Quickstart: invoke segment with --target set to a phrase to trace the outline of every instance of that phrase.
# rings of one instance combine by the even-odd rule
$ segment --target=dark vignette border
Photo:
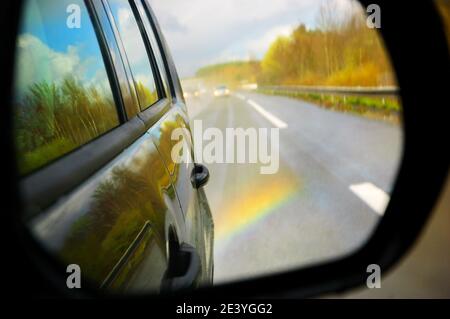
[[[376,1],[382,9],[382,33],[397,75],[404,109],[404,153],[390,203],[383,219],[366,245],[351,255],[340,259],[286,273],[218,286],[189,293],[192,297],[210,297],[227,296],[309,297],[328,292],[339,292],[364,283],[366,278],[366,265],[376,262],[385,271],[393,266],[409,249],[419,234],[431,212],[448,172],[450,155],[446,150],[449,133],[445,102],[449,86],[449,53],[442,24],[432,1],[401,3],[393,1]],[[11,132],[11,114],[10,99],[16,34],[21,1],[5,1],[1,10],[2,50],[2,72],[5,79],[2,86],[3,111],[0,120],[0,142],[3,155],[2,192],[3,242],[6,270],[3,274],[3,287],[10,295],[24,297],[106,297],[84,284],[84,289],[75,291],[65,288],[65,269],[49,256],[32,240],[19,219],[21,209],[18,193],[17,176]],[[372,1],[362,0],[363,5],[367,5]],[[152,296],[139,296],[148,300]],[[433,109],[424,112],[425,108]]]

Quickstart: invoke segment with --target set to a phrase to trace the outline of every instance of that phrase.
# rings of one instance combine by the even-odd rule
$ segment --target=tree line
[[[352,4],[352,9],[343,15],[335,13],[339,11],[334,7],[333,2],[327,2],[322,5],[316,19],[316,27],[310,30],[303,24],[298,25],[288,36],[280,36],[273,41],[261,61],[233,62],[204,67],[197,71],[196,76],[215,80],[221,79],[231,85],[238,85],[248,82],[256,82],[261,85],[325,85],[348,86],[374,86],[395,85],[395,78],[385,49],[378,31],[370,28],[366,24],[366,17],[361,7],[356,4]]]

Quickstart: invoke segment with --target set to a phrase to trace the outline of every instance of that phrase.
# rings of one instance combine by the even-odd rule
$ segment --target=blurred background
[[[206,189],[215,223],[215,283],[286,270],[348,254],[363,244],[383,215],[396,174],[402,150],[401,103],[398,97],[395,76],[378,30],[368,26],[367,10],[354,0],[246,0],[210,1],[196,0],[150,0],[172,53],[180,76],[191,121],[201,120],[203,128],[217,128],[225,134],[225,128],[280,128],[280,165],[277,174],[266,175],[260,174],[261,163],[245,164],[206,163],[212,175]],[[436,1],[444,18],[448,21],[449,1]]]

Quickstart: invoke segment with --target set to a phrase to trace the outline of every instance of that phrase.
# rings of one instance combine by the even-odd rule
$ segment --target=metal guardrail
[[[393,97],[397,97],[399,94],[399,88],[394,86],[374,87],[343,87],[321,86],[259,86],[257,90],[265,90],[282,93],[313,93],[331,95],[341,95],[366,96]]]

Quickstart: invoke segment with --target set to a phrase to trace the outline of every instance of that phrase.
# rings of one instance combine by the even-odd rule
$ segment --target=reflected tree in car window
[[[18,167],[21,174],[26,174],[67,153],[106,132],[119,124],[116,108],[98,42],[86,8],[83,1],[60,1],[56,2],[47,0],[31,1],[25,3],[24,12],[17,41],[14,100],[15,108],[15,133],[18,155]],[[67,20],[68,14],[66,10],[71,3],[80,6],[80,27],[69,27]]]
[[[121,39],[125,49],[127,57],[133,76],[141,108],[144,109],[153,104],[158,100],[153,72],[147,52],[138,26],[128,1],[118,0],[110,0],[109,2],[114,19],[120,34]]]

